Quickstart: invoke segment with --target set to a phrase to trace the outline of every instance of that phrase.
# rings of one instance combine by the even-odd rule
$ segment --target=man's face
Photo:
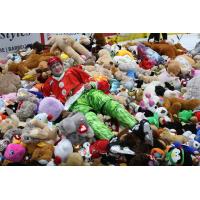
[[[58,77],[61,76],[64,70],[63,66],[58,62],[56,63],[54,63],[50,68],[52,72],[53,75]]]

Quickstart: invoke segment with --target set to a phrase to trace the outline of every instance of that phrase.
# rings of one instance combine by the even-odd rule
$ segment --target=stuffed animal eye
[[[9,154],[11,155],[14,155],[14,151],[12,150],[11,149]]]

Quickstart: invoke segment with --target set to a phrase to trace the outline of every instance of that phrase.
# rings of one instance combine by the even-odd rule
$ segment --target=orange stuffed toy
[[[165,55],[169,57],[170,58],[174,59],[176,56],[184,54],[187,51],[179,44],[174,45],[164,42],[155,43],[151,42],[144,42],[144,45],[151,48],[152,49],[161,55]]]
[[[50,53],[37,54],[33,53],[34,54],[30,54],[29,56],[26,60],[19,63],[15,63],[13,62],[9,64],[8,65],[8,71],[11,71],[16,74],[20,76],[21,78],[24,77],[25,74],[30,70],[38,67],[41,61],[48,61],[48,59],[52,56],[54,55]]]
[[[184,110],[193,110],[197,107],[200,106],[200,100],[196,99],[187,100],[176,98],[164,98],[163,106],[167,109],[170,114],[175,115],[173,114],[178,114],[179,111]]]

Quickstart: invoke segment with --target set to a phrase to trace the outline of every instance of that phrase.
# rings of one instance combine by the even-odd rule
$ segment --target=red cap
[[[62,64],[62,62],[60,58],[55,56],[50,58],[49,58],[48,62],[48,66],[51,67],[53,64],[58,62]]]

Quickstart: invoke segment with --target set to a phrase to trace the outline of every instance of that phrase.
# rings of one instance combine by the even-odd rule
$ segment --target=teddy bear
[[[122,88],[121,91],[119,89],[119,93],[115,95],[110,95],[114,98],[113,99],[117,101],[121,104],[125,106],[127,106],[128,92],[125,88]]]
[[[167,64],[167,72],[172,76],[178,76],[181,72],[181,66],[180,62],[179,62],[175,60],[170,60]]]
[[[53,156],[54,146],[52,144],[48,144],[48,143],[43,142],[38,144],[37,145],[32,153],[31,158],[30,160],[32,161],[36,161],[42,165],[47,165],[47,163],[51,160]],[[28,145],[25,147],[28,148]]]
[[[36,119],[33,119],[28,122],[35,127],[31,130],[30,129],[29,135],[30,137],[40,139],[43,141],[45,140],[46,141],[52,140],[53,142],[54,143],[57,139],[57,131],[58,131],[56,127],[52,125],[53,126],[49,127],[48,124]]]
[[[49,53],[37,54],[33,53],[28,56],[28,58],[24,61],[22,61],[18,63],[11,62],[13,63],[8,64],[7,71],[10,71],[18,75],[22,78],[23,78],[25,74],[29,72],[29,70],[33,69],[38,67],[41,61],[48,61],[48,59],[54,54]]]
[[[47,165],[51,160],[53,156],[54,151],[54,147],[53,145],[46,142],[44,142],[38,141],[40,142],[28,143],[24,143],[24,145],[26,149],[26,155],[32,163],[33,162],[35,161],[41,165]]]
[[[21,86],[20,77],[11,72],[8,72],[4,74],[0,74],[0,95],[3,95],[11,93],[17,92],[17,91],[20,87]]]
[[[44,83],[48,78],[51,74],[51,72],[46,61],[41,61],[38,66],[38,67],[28,71],[22,79],[22,80],[33,81],[41,83]]]
[[[57,126],[62,135],[69,139],[72,143],[73,144],[78,144],[83,143],[86,141],[91,141],[94,136],[94,132],[90,126],[89,126],[85,117],[82,113],[76,112],[78,113],[71,113],[68,117],[63,119],[62,121],[57,124]]]
[[[95,62],[98,64],[109,70],[111,70],[109,69],[113,66],[113,62],[111,57],[109,51],[108,51],[105,49],[101,49],[98,53],[98,57],[99,57],[97,61]]]
[[[181,73],[184,75],[186,75],[190,73],[192,69],[192,67],[195,63],[195,61],[189,56],[185,54],[184,55],[180,55],[175,58],[175,62],[176,61],[180,63],[181,71]]]
[[[160,134],[159,138],[162,140],[168,145],[172,144],[174,142],[180,142],[181,144],[185,144],[188,140],[185,136],[181,135],[177,135],[168,131],[169,130],[163,130]]]
[[[14,128],[18,128],[17,127],[22,125],[19,120],[19,118],[15,115],[17,114],[12,113],[14,114],[12,114],[8,117],[0,122],[0,132],[3,134],[7,133],[5,132],[8,131],[10,129]],[[23,125],[24,127],[24,124]]]
[[[133,88],[133,90],[129,91],[128,94],[132,99],[133,97],[133,100],[137,103],[139,103],[143,98],[143,89],[141,88]]]
[[[135,83],[134,85],[134,80],[126,75],[125,73],[119,70],[116,72],[115,72],[114,76],[119,82],[120,80],[120,84],[122,84],[122,86],[129,90],[130,90],[134,87]]]
[[[184,110],[193,110],[197,107],[200,106],[200,100],[196,99],[184,100],[185,99],[175,98],[164,98],[163,107],[165,107],[172,116],[175,114],[177,115],[179,111]]]
[[[111,72],[111,70],[105,68],[100,65],[95,64],[97,65],[95,65],[95,70],[91,73],[90,73],[93,78],[94,76],[94,78],[98,76],[104,76],[108,79],[106,80],[110,80],[114,77],[113,76]]]
[[[16,114],[20,121],[24,121],[24,122],[29,118],[31,118],[36,114],[38,106],[38,101],[37,97],[29,92],[22,89],[21,88],[18,92],[18,95],[17,100],[19,103],[18,110],[17,108]]]
[[[157,43],[149,42],[143,42],[144,45],[151,48],[152,49],[161,55],[165,55],[169,57],[170,58],[174,59],[177,55],[181,55],[182,54],[186,52],[184,51],[179,48],[179,49],[176,48],[181,46],[174,47],[176,46],[173,45],[168,43],[162,42]]]
[[[66,162],[66,166],[84,166],[85,164],[82,156],[77,152],[73,152],[69,154]]]
[[[52,52],[52,53],[57,49],[59,49],[75,60],[77,64],[84,64],[85,62],[85,60],[80,56],[83,55],[85,56],[85,59],[87,59],[91,57],[91,53],[82,45],[74,39],[68,35],[53,35],[48,42],[49,45],[52,45],[50,52]]]

